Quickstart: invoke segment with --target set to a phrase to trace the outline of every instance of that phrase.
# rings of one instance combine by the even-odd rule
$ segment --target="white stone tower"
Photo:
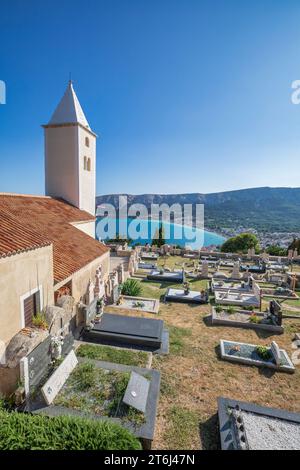
[[[74,90],[71,80],[69,82],[66,91],[50,120],[48,124],[43,126],[45,131],[45,189],[46,195],[57,198],[61,198],[78,208],[86,211],[94,216],[95,212],[96,182],[96,135],[91,129],[84,114]],[[93,236],[92,232],[94,228],[94,225],[87,228],[82,227],[82,229]]]

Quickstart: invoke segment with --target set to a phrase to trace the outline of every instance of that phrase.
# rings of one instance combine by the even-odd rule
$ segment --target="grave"
[[[168,272],[161,270],[152,270],[150,274],[146,275],[148,280],[157,281],[162,281],[174,283],[183,283],[184,281],[184,271],[182,270],[178,271]]]
[[[204,292],[190,290],[187,292],[183,289],[168,288],[168,289],[165,295],[165,301],[171,301],[189,303],[203,304],[208,303],[208,295],[207,291],[202,291]]]
[[[141,269],[147,269],[145,270],[151,269],[149,270],[157,269],[157,264],[153,263],[149,263],[142,262],[138,263],[138,268]]]
[[[158,260],[159,256],[159,254],[150,252],[142,252],[140,256],[141,256],[141,259],[145,259],[150,260],[148,259],[154,260]]]
[[[248,306],[259,307],[260,305],[260,300],[258,296],[253,292],[243,293],[229,290],[224,292],[225,291],[215,290],[215,300],[216,304],[225,305],[241,306],[250,307]]]
[[[264,262],[263,262],[256,265],[251,265],[249,264],[240,266],[240,271],[245,272],[247,272],[257,274],[262,274],[266,273],[266,266]]]
[[[160,303],[158,299],[154,299],[141,297],[137,297],[121,295],[118,302],[114,307],[125,309],[136,310],[149,313],[158,313],[159,309],[159,303]]]
[[[252,403],[233,400],[226,398],[218,397],[218,413],[221,444],[221,450],[300,450],[300,414],[280,409],[276,409],[257,405]]]
[[[220,340],[221,358],[228,361],[241,364],[257,366],[258,367],[266,367],[278,371],[293,373],[295,372],[295,368],[293,364],[285,350],[277,348],[275,353],[275,346],[266,349],[264,358],[258,351],[258,346],[252,344],[236,342],[234,341]]]
[[[240,310],[236,310],[233,312],[227,313],[229,312],[225,308],[219,311],[214,307],[212,307],[212,325],[219,325],[231,327],[238,327],[248,329],[252,329],[271,332],[275,334],[281,334],[284,332],[284,328],[275,319],[275,321],[271,318],[269,313],[259,313],[251,311]]]
[[[142,368],[83,358],[78,358],[78,364],[63,386],[53,402],[49,405],[38,397],[35,401],[31,402],[27,411],[36,414],[42,414],[50,417],[67,415],[83,417],[87,419],[98,420],[111,420],[130,430],[133,434],[141,440],[144,449],[151,449],[152,441],[154,437],[155,425],[160,386],[160,372],[152,369]],[[80,367],[88,366],[93,369],[94,385],[87,386],[78,393],[78,382],[80,375],[75,376]],[[116,406],[112,409],[116,389],[114,385],[118,380],[120,384],[130,374],[129,379],[125,393]],[[108,398],[103,398],[99,392],[101,388],[107,393]],[[79,401],[78,397],[83,397]]]
[[[155,353],[164,354],[168,353],[168,332],[164,328],[164,322],[160,320],[137,317],[132,317],[108,313],[104,313],[98,323],[92,323],[82,331],[81,338],[85,341],[104,344],[119,345],[130,347],[138,347],[149,350]]]

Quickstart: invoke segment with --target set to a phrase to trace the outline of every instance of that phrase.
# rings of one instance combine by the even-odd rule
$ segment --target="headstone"
[[[272,341],[271,346],[271,350],[275,360],[276,364],[279,365],[281,364],[281,357],[280,350],[276,342],[274,341]]]
[[[78,361],[73,349],[67,356],[61,364],[50,377],[41,390],[44,398],[47,404],[50,405],[53,401],[65,383],[71,373],[77,365]]]
[[[125,279],[124,278],[124,266],[122,262],[119,266],[118,273],[118,278],[119,284],[122,284],[123,283]]]
[[[95,282],[94,295],[95,297],[100,299],[104,297],[105,293],[105,289],[103,280],[102,275],[102,266],[100,265],[98,269],[96,271],[95,278]]]
[[[88,286],[87,301],[87,305],[88,305],[93,302],[94,298],[94,292],[95,286],[91,279],[90,278]]]
[[[289,260],[293,259],[294,253],[293,249],[289,249],[288,252],[288,258]]]
[[[208,262],[205,260],[203,260],[202,263],[201,276],[204,277],[208,277]]]
[[[232,273],[231,277],[234,279],[239,279],[240,277],[240,265],[238,261],[236,262],[234,262]]]
[[[150,381],[141,375],[134,372],[132,372],[123,398],[123,402],[128,405],[133,407],[141,412],[145,413],[146,409],[147,402],[149,389],[150,385]]]

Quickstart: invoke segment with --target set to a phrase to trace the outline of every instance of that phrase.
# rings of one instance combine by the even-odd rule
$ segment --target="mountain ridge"
[[[111,204],[118,208],[119,196],[127,196],[128,205],[139,203],[144,204],[149,209],[152,204],[160,204],[165,203],[171,205],[175,203],[184,204],[205,204],[205,226],[210,229],[233,228],[240,226],[247,228],[253,228],[259,231],[282,231],[287,232],[296,231],[300,231],[300,188],[284,187],[266,187],[240,189],[222,192],[206,193],[196,193],[161,194],[149,193],[136,195],[127,193],[100,195],[96,197],[96,205],[107,203]]]

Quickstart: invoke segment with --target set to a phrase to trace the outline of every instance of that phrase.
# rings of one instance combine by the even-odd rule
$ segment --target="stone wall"
[[[92,262],[79,271],[74,274],[72,280],[72,295],[75,299],[75,303],[79,302],[80,298],[84,297],[87,293],[90,278],[94,283],[95,279],[96,270],[101,264],[102,268],[102,274],[104,282],[108,279],[109,272],[110,268],[110,256],[109,251],[103,255]]]
[[[0,397],[3,396],[7,397],[13,393],[16,389],[18,385],[18,383],[20,379],[20,369],[19,365],[13,368],[5,367],[0,366]]]

